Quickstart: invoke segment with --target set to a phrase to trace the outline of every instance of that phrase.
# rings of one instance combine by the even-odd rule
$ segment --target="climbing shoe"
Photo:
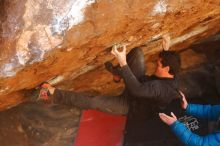
[[[49,101],[50,93],[48,87],[51,85],[49,83],[45,82],[40,85],[40,90],[37,101],[41,100],[45,101]]]

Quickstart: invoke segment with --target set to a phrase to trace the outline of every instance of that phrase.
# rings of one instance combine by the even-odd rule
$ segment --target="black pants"
[[[128,102],[128,96],[129,96],[125,88],[125,90],[122,95],[116,96],[91,96],[82,92],[67,91],[58,89],[56,89],[54,93],[53,98],[54,103],[63,104],[72,106],[76,106],[83,109],[95,109],[104,112],[113,113],[111,114],[126,115],[128,112],[129,105]],[[143,54],[142,50],[138,48],[133,48],[127,55],[127,62],[130,68],[134,74],[137,78],[137,79],[141,79],[145,74],[144,54]]]

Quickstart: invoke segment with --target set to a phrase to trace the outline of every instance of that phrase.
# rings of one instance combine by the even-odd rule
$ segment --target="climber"
[[[38,98],[45,100],[51,100],[55,103],[77,106],[83,109],[96,109],[105,112],[113,113],[114,114],[127,115],[128,117],[126,125],[124,140],[124,145],[127,146],[139,145],[143,146],[153,144],[162,146],[168,143],[171,146],[177,145],[178,141],[177,141],[168,127],[164,126],[157,116],[157,112],[163,112],[173,110],[178,113],[178,116],[182,116],[179,108],[175,108],[180,98],[176,76],[180,66],[180,57],[175,51],[163,51],[159,54],[159,58],[157,61],[157,67],[154,76],[146,76],[145,73],[144,54],[140,48],[134,48],[126,55],[126,46],[123,46],[123,51],[119,52],[117,47],[113,47],[112,52],[119,62],[119,65],[113,66],[110,62],[106,67],[114,76],[116,72],[119,78],[123,78],[125,82],[125,89],[121,95],[113,97],[114,96],[93,96],[82,93],[57,89],[46,83],[42,85],[42,89]],[[166,36],[163,40],[163,45],[164,50],[168,50],[170,39]]]
[[[124,141],[124,146],[143,145],[164,145],[167,143],[172,146],[172,145],[176,145],[176,141],[172,139],[172,135],[167,128],[160,124],[159,117],[157,120],[156,114],[160,111],[165,111],[170,104],[175,101],[177,102],[180,97],[178,90],[178,84],[176,79],[176,75],[180,67],[180,57],[176,52],[172,51],[164,51],[160,53],[157,62],[157,66],[155,72],[153,76],[146,76],[145,73],[146,71],[144,61],[144,56],[142,50],[138,48],[132,49],[126,57],[126,45],[120,53],[115,46],[112,50],[112,54],[115,56],[119,63],[117,66],[109,65],[111,68],[107,69],[113,73],[117,73],[117,75],[124,79],[125,85],[125,92],[127,95],[129,106],[128,118],[127,120]],[[163,38],[163,44],[164,50],[168,50],[170,42],[170,38]],[[164,133],[168,139],[161,141],[161,139],[164,139]]]
[[[82,106],[87,108],[98,109],[102,111],[107,112],[118,114],[123,114],[123,115],[127,114],[128,110],[128,102],[126,97],[125,97],[127,93],[126,91],[121,95],[115,97],[103,96],[96,96],[92,98],[91,97],[90,95],[83,93],[79,93],[67,91],[59,90],[61,89],[56,89],[49,84],[47,83],[46,83],[41,86],[42,88],[39,95],[39,99],[48,100],[54,100],[52,101],[56,103],[71,104],[69,105],[74,104],[76,107],[78,103],[79,105],[77,106],[82,108]],[[130,51],[127,56],[128,61],[130,64],[132,70],[136,76],[143,78],[144,81],[145,79],[145,73],[144,56],[142,50],[138,48],[135,48]],[[169,37],[164,37],[163,44],[164,50],[168,50],[167,47],[170,42]],[[74,100],[71,98],[64,98],[67,96],[73,96]],[[80,97],[84,97],[82,101]],[[54,96],[49,96],[49,95],[53,95]],[[161,53],[161,55],[163,54],[165,53]],[[168,58],[169,56],[165,57]]]

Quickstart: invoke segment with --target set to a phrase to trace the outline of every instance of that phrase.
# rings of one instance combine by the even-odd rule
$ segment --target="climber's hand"
[[[170,47],[170,36],[166,34],[167,35],[163,35],[162,37],[163,41],[162,43],[162,47],[164,51],[168,51]]]
[[[119,52],[117,45],[114,45],[111,52],[117,59],[121,67],[125,66],[126,64],[127,66],[126,55],[126,45],[123,45],[122,49],[124,50],[120,51]]]

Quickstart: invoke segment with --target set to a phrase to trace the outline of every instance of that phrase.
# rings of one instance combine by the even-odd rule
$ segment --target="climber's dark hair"
[[[170,69],[169,73],[173,75],[176,75],[178,72],[180,68],[181,62],[180,57],[178,53],[174,51],[162,51],[159,55],[160,58],[162,59],[161,62],[163,66],[164,67],[169,66],[170,68]]]

